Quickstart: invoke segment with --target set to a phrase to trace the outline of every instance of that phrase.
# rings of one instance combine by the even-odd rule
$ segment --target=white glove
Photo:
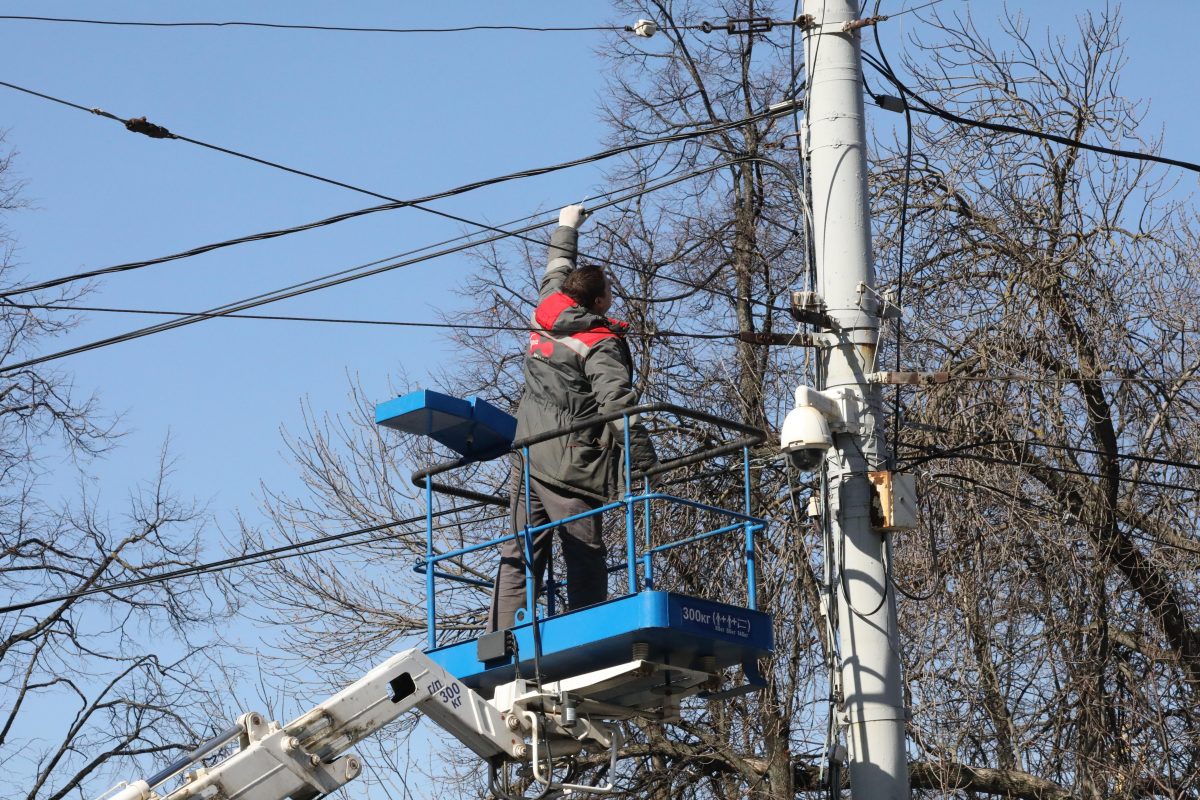
[[[578,229],[588,216],[588,213],[582,205],[576,204],[565,206],[560,212],[559,221],[559,225]]]

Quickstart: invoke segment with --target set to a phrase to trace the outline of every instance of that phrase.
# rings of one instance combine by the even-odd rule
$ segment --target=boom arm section
[[[150,779],[129,784],[110,800],[286,800],[306,800],[330,793],[356,777],[363,769],[359,758],[345,751],[412,709],[421,711],[484,759],[523,757],[524,739],[508,729],[499,711],[457,680],[416,647],[391,657],[348,687],[282,727],[252,711],[238,718],[240,750],[213,766],[196,768],[176,790],[157,793],[154,787],[198,762],[212,747],[203,747]]]

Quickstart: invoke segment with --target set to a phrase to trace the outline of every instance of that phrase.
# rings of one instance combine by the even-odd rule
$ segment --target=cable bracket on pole
[[[776,23],[768,17],[746,17],[744,18],[731,18],[722,26],[729,35],[763,33],[771,31]],[[703,21],[700,25],[700,29],[707,34],[715,30],[719,27],[708,21]]]
[[[878,15],[867,18],[857,19],[846,22],[842,27],[843,32],[849,32],[871,26],[875,25],[880,22],[887,21],[890,17],[886,15]]]
[[[873,384],[896,385],[921,385],[944,384],[949,382],[950,376],[949,371],[883,371],[870,373],[866,377],[867,381]]]
[[[767,113],[773,115],[788,113],[799,111],[804,109],[804,99],[798,98],[792,98],[772,104],[767,107]]]
[[[789,334],[762,332],[739,332],[737,336],[738,340],[749,344],[809,347],[817,347],[822,345],[814,334],[806,332],[800,332]]]
[[[797,17],[793,20],[774,20],[768,17],[756,17],[730,18],[723,24],[704,21],[692,27],[706,33],[722,30],[731,35],[745,35],[770,32],[775,26],[799,26],[803,31],[815,26],[815,18],[810,14],[805,14]]]
[[[806,323],[827,330],[838,330],[840,325],[827,312],[827,307],[825,301],[818,293],[811,291],[792,291],[791,296],[791,315],[797,322]]]

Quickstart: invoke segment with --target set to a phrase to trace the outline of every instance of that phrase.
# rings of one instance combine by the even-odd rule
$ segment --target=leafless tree
[[[905,392],[890,433],[901,460],[923,478],[922,529],[891,542],[909,699],[912,786],[930,797],[1197,797],[1197,747],[1196,469],[1196,324],[1188,318],[1198,290],[1195,221],[1168,174],[1142,163],[914,114],[909,180],[905,139],[879,129],[873,178],[879,273],[908,310],[897,340],[902,368],[950,370],[949,385]],[[684,183],[619,203],[597,215],[584,235],[585,258],[613,264],[624,315],[634,322],[638,377],[646,399],[675,401],[770,429],[806,364],[799,350],[748,344],[746,334],[792,332],[782,306],[785,291],[804,287],[809,272],[801,199],[804,180],[790,118],[755,118],[720,135],[644,151],[609,172],[614,192],[652,185],[658,176],[695,173]],[[815,791],[836,718],[826,677],[831,644],[823,634],[819,601],[826,552],[818,531],[797,513],[810,491],[765,450],[754,454],[755,504],[774,523],[763,544],[761,602],[776,615],[778,641],[766,691],[737,701],[689,705],[681,723],[633,731],[617,781],[632,797],[785,797]],[[902,64],[915,92],[957,114],[1134,150],[1157,146],[1139,138],[1140,108],[1118,94],[1121,48],[1117,16],[1105,10],[1082,18],[1077,36],[1039,42],[1020,19],[1007,18],[1000,42],[990,43],[969,17],[932,18]],[[791,16],[792,8],[746,2],[714,3],[616,2],[620,18],[655,18],[666,40],[615,39],[601,53],[613,78],[606,113],[615,144],[747,117],[796,91],[800,59],[788,28],[743,38],[703,33],[692,26],[732,16]],[[425,629],[420,579],[403,576],[425,549],[413,524],[329,563],[318,556],[276,566],[273,603],[297,645],[347,674]],[[419,442],[380,434],[372,424],[371,401],[355,389],[351,412],[316,418],[291,443],[310,494],[269,498],[274,539],[385,524],[420,512],[405,473],[445,457]],[[461,369],[438,377],[441,386],[513,408],[519,398],[525,321],[534,303],[540,248],[521,243],[480,253],[478,271],[462,290],[473,310],[447,317],[447,326],[487,319],[515,331],[457,333]],[[716,546],[668,562],[671,587],[704,595],[716,574],[733,586],[734,567]],[[479,631],[486,594],[480,587],[458,587],[438,594],[445,640]],[[475,508],[441,517],[438,547],[494,537],[505,522]],[[669,455],[697,447],[708,434],[661,419],[656,427]],[[494,464],[460,477],[465,486],[504,493],[508,465]],[[687,489],[720,498],[738,490],[728,478],[693,471]],[[481,556],[444,566],[464,578],[487,580],[492,562]],[[695,530],[694,515],[663,520],[669,530]],[[907,268],[898,270],[902,215]],[[887,80],[873,75],[872,89],[896,93]]]
[[[125,518],[113,519],[92,488],[86,471],[115,442],[115,421],[103,416],[94,397],[79,398],[66,374],[35,368],[23,368],[0,375],[0,596],[4,605],[16,607],[40,598],[58,598],[49,604],[5,610],[0,619],[0,784],[8,796],[33,798],[92,797],[120,778],[131,778],[132,757],[143,756],[143,765],[167,759],[207,735],[204,708],[216,706],[206,689],[214,686],[199,633],[210,627],[226,609],[222,593],[210,591],[212,579],[198,577],[107,592],[102,587],[197,563],[201,551],[202,510],[173,496],[165,484],[171,469],[165,448],[150,483],[132,488]],[[0,363],[21,359],[33,348],[70,329],[72,320],[8,302],[0,306]],[[79,501],[63,507],[43,485],[48,462],[80,474]],[[10,153],[0,160],[0,220],[23,204]],[[11,237],[0,227],[0,283],[9,289],[17,283]],[[40,299],[70,302],[72,294]]]
[[[901,605],[913,708],[913,740],[928,761],[922,773],[944,787],[1027,796],[1129,797],[1197,797],[1197,691],[1200,687],[1200,613],[1195,600],[1200,541],[1195,536],[1195,469],[1196,437],[1195,326],[1186,310],[1198,297],[1194,218],[1172,174],[1150,164],[916,115],[906,237],[909,265],[902,287],[909,314],[902,334],[902,358],[911,367],[950,369],[951,384],[906,397],[900,451],[926,473],[926,535],[898,543],[898,580],[920,582],[930,598]],[[1158,149],[1137,134],[1143,108],[1120,95],[1121,39],[1113,11],[1083,16],[1074,39],[1031,34],[1027,20],[1006,18],[1001,42],[990,42],[969,16],[935,19],[906,59],[918,94],[959,115],[1136,151]],[[895,264],[904,151],[892,145],[877,176],[885,256]]]

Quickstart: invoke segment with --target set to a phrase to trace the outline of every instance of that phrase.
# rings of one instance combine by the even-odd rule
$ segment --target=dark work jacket
[[[632,359],[625,336],[627,324],[601,316],[581,306],[559,290],[566,277],[575,267],[577,230],[561,225],[552,236],[547,267],[540,286],[540,302],[532,318],[530,340],[524,363],[525,388],[517,411],[517,439],[564,427],[583,419],[635,406],[639,397],[632,384]],[[533,445],[530,449],[530,472],[537,480],[579,495],[606,501],[623,493],[623,419]],[[634,417],[630,425],[631,458],[635,474],[659,463],[645,426]]]

